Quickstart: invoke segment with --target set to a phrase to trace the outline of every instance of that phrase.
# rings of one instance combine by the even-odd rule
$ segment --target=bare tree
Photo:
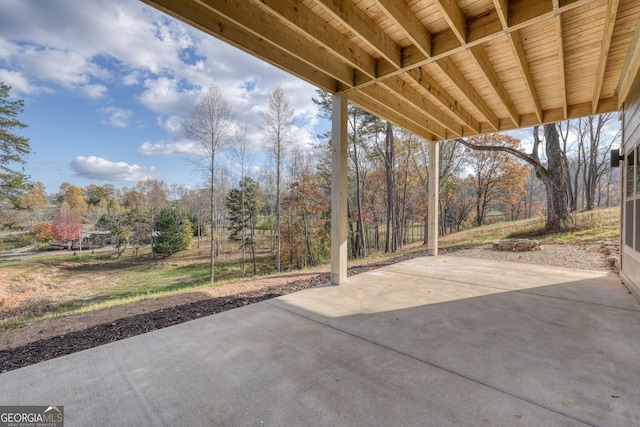
[[[249,141],[247,138],[247,125],[242,123],[236,131],[234,138],[235,142],[231,154],[232,158],[238,163],[240,175],[241,207],[241,218],[246,218],[246,201],[245,203],[247,188],[245,181],[247,164],[253,158]],[[246,269],[245,264],[246,224],[244,220],[241,223],[241,242],[242,264],[242,275],[244,278]],[[256,273],[255,246],[253,240],[253,231],[251,231],[251,245],[253,257],[254,271],[254,276]]]
[[[613,114],[603,114],[605,115],[591,116],[578,120],[578,142],[580,146],[581,162],[584,166],[583,180],[584,192],[584,201],[586,205],[586,210],[591,210],[595,207],[596,197],[596,192],[600,187],[599,183],[602,177],[609,171],[608,160],[608,155],[613,144],[621,134],[619,129],[611,135],[607,136],[605,131],[614,119]]]
[[[294,111],[289,102],[283,90],[279,86],[274,89],[270,98],[267,110],[260,112],[265,147],[275,166],[276,170],[276,198],[275,202],[276,224],[276,271],[281,272],[281,192],[282,176],[287,152],[294,142],[294,129],[293,125],[294,115]]]
[[[219,88],[212,85],[204,89],[192,112],[190,119],[183,123],[183,128],[187,137],[195,144],[198,154],[192,161],[197,167],[206,172],[210,185],[210,200],[211,214],[210,218],[212,231],[210,257],[210,282],[214,282],[214,275],[215,241],[213,233],[215,222],[215,172],[216,156],[229,145],[233,127],[234,114],[230,105]]]

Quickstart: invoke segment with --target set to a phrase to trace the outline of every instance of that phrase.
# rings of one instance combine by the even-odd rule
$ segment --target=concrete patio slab
[[[616,277],[599,272],[441,256],[416,259],[349,278],[347,285],[315,288],[124,340],[0,375],[0,405],[65,405],[66,426],[254,425],[401,426],[505,426],[640,425],[640,308]]]

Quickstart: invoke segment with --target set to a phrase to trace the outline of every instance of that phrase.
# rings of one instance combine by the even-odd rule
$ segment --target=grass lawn
[[[141,249],[139,257],[135,257],[131,248],[118,257],[114,252],[85,252],[73,254],[66,252],[42,252],[25,261],[0,264],[0,330],[17,325],[49,318],[54,318],[212,286],[209,282],[209,245],[205,244],[199,247],[164,258],[151,259],[150,248]],[[564,243],[601,240],[620,237],[620,212],[618,207],[574,214],[565,230],[550,234],[544,232],[544,218],[498,223],[470,229],[440,237],[439,246],[444,248],[467,244],[487,243],[497,239],[521,237],[538,239],[546,243]],[[215,287],[241,278],[241,266],[238,244],[226,243],[226,253],[215,259]],[[258,258],[258,275],[274,275],[275,267],[269,247],[269,238],[264,235]],[[369,262],[426,249],[419,243],[415,243],[394,254],[375,253],[360,262]],[[247,255],[246,276],[252,276],[251,256]]]

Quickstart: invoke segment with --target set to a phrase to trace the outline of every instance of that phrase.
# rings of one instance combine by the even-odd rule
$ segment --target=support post
[[[429,256],[436,256],[438,253],[438,230],[439,196],[439,142],[429,143],[428,188],[428,226],[427,237],[428,235],[427,250]]]
[[[348,155],[347,150],[348,146],[347,125],[347,105],[348,99],[346,93],[340,92],[332,95],[332,163],[331,186],[331,283],[337,285],[345,283],[347,278],[347,248],[348,244],[347,225],[347,163]]]

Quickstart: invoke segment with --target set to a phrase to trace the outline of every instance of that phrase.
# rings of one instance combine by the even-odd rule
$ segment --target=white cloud
[[[174,115],[172,115],[164,119],[158,116],[157,121],[158,125],[170,133],[176,135],[180,134],[182,131],[182,124],[183,120],[179,117]]]
[[[4,69],[0,69],[0,80],[12,88],[12,95],[17,93],[26,95],[35,94],[44,91],[49,91],[45,88],[42,88],[30,83],[25,77],[22,73],[8,70]]]
[[[82,86],[82,90],[85,94],[91,98],[96,99],[103,98],[107,94],[108,90],[106,86],[99,84],[90,84]]]
[[[99,110],[108,116],[106,121],[103,122],[111,125],[111,126],[123,128],[129,125],[129,120],[134,113],[130,110],[114,107],[106,107]]]
[[[110,182],[135,182],[154,177],[155,167],[145,167],[134,164],[132,165],[125,162],[114,162],[95,156],[78,156],[71,162],[71,166],[76,175],[86,178]]]
[[[138,85],[140,82],[143,73],[138,70],[135,70],[126,75],[122,77],[122,83],[127,86]]]
[[[179,90],[179,80],[167,77],[161,77],[156,79],[147,79],[144,83],[145,90],[138,96],[138,100],[149,109],[157,113],[166,114],[178,113],[184,116],[188,115],[199,95],[199,92],[195,90]]]
[[[146,131],[161,133],[143,136],[150,140],[139,147],[138,154],[149,156],[182,157],[198,153],[192,143],[182,140],[170,141],[172,137],[181,138],[181,122],[189,117],[202,88],[212,84],[220,87],[235,111],[238,120],[248,125],[247,136],[254,146],[260,146],[262,141],[259,112],[267,106],[270,95],[277,85],[282,87],[295,111],[297,126],[301,129],[299,140],[305,149],[315,141],[315,127],[318,121],[316,107],[310,99],[316,94],[312,86],[189,26],[183,24],[140,2],[127,0],[69,0],[43,1],[1,0],[0,6],[0,78],[13,82],[17,92],[33,95],[54,90],[61,94],[71,91],[90,99],[96,109],[105,115],[105,122],[115,127],[127,127],[134,116]],[[90,176],[93,167],[110,163],[114,172],[152,174],[153,170],[123,162],[114,163],[92,156],[77,158],[72,164],[78,175]],[[144,127],[149,116],[145,110],[151,111],[156,128]],[[130,140],[145,141],[137,135]]]
[[[198,147],[192,142],[188,140],[178,140],[170,143],[162,142],[153,143],[148,141],[143,143],[138,150],[139,154],[147,156],[155,156],[159,155],[169,157],[182,157],[202,154]]]

